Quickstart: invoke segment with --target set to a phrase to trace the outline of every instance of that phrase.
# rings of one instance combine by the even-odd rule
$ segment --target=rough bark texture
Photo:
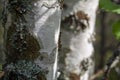
[[[4,61],[5,57],[3,51],[3,28],[1,22],[0,25],[0,64],[3,64],[5,60]],[[0,9],[0,14],[3,14],[2,13],[2,1],[0,0],[0,6],[1,4]],[[2,15],[0,15],[1,18]]]
[[[6,58],[6,63],[3,67],[5,72],[5,74],[2,78],[2,80],[56,80],[57,61],[58,49],[58,41],[60,26],[61,13],[59,3],[57,0],[6,0],[5,3],[6,4],[5,6],[3,18],[3,26],[5,30],[4,39]]]
[[[4,61],[5,57],[5,56],[3,52],[3,35],[2,37],[3,33],[3,29],[1,25],[0,28],[0,64],[3,64],[5,60]]]
[[[90,73],[92,73],[94,67],[94,63],[91,58],[93,54],[93,47],[92,43],[94,39],[94,34],[95,34],[94,30],[95,22],[96,12],[98,4],[98,0],[65,0],[65,4],[63,6],[64,10],[63,11],[62,20],[61,27],[62,25],[61,36],[61,42],[62,46],[60,50],[59,70],[61,73],[58,79],[61,80],[89,80]]]

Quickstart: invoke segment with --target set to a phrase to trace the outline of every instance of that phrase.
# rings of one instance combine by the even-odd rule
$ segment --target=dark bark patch
[[[88,15],[81,11],[79,11],[76,13],[75,14],[79,21],[80,20],[86,20],[86,21],[89,26],[89,21],[88,23],[89,19]],[[83,29],[84,29],[84,28],[83,27]]]
[[[73,33],[77,33],[81,31],[84,31],[88,26],[89,28],[89,18],[87,14],[82,11],[79,11],[77,12],[72,15],[70,15],[63,20],[62,19],[61,26],[62,28],[68,31]]]
[[[116,4],[120,5],[120,0],[110,0]]]

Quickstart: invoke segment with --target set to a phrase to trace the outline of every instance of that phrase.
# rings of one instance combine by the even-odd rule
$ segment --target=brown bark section
[[[0,71],[0,79],[3,75],[4,77],[4,72]]]
[[[80,76],[74,73],[70,73],[70,80],[80,80]]]

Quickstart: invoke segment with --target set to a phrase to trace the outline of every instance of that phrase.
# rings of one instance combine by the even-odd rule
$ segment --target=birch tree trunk
[[[90,75],[93,71],[94,67],[94,61],[92,60],[93,52],[94,51],[92,41],[93,43],[94,37],[94,33],[95,35],[94,28],[95,24],[96,12],[99,0],[65,0],[64,8],[62,17],[62,21],[61,26],[62,26],[61,35],[61,44],[62,46],[60,50],[59,65],[59,72],[61,72],[59,77],[58,80],[88,80],[90,79]]]
[[[5,72],[5,74],[2,79],[3,80],[56,80],[57,61],[58,49],[58,39],[60,27],[61,12],[59,4],[60,3],[56,0],[5,0],[5,7],[4,11],[3,24],[5,30],[4,37],[5,50],[6,58],[6,63],[3,67]]]

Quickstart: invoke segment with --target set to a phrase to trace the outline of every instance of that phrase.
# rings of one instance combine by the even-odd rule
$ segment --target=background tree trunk
[[[90,75],[93,71],[94,67],[94,61],[91,59],[93,54],[93,45],[92,43],[94,39],[94,33],[95,35],[94,28],[95,24],[96,12],[99,0],[65,0],[64,8],[62,17],[62,21],[61,26],[62,26],[61,35],[61,42],[62,46],[60,50],[59,65],[59,70],[61,73],[58,79],[59,80],[89,80]]]
[[[101,17],[100,21],[101,19],[101,31],[100,36],[101,34],[101,38],[100,45],[101,43],[100,48],[100,62],[99,67],[101,70],[104,66],[105,64],[104,60],[105,62],[104,58],[105,60],[106,50],[105,49],[106,45],[105,47],[106,43],[106,27],[105,23],[106,19],[105,21],[106,17],[106,13],[103,11],[100,12],[101,16],[100,19]]]
[[[3,64],[4,62],[5,56],[4,58],[3,47],[3,28],[1,22],[0,25],[0,64]],[[0,14],[1,14],[2,6],[0,6]],[[0,0],[0,5],[2,5],[2,1]],[[2,15],[0,15],[1,18]]]

